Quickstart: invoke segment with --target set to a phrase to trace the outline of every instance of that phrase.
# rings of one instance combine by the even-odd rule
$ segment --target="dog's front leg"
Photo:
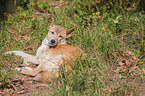
[[[31,62],[35,64],[39,64],[39,60],[38,60],[39,58],[37,56],[33,56],[34,55],[27,54],[21,51],[9,51],[4,53],[5,56],[12,55],[13,54],[17,56],[20,56],[25,59],[25,63],[27,63],[26,65],[29,65],[29,63],[27,63],[27,62]],[[26,61],[28,61],[26,62]]]
[[[24,57],[22,58],[33,56],[28,54],[27,54],[21,51],[7,51],[9,52],[5,52],[4,55],[6,56],[14,54],[14,55]]]

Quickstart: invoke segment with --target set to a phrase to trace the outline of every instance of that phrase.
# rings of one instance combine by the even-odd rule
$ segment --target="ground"
[[[0,91],[0,95],[9,96],[26,96],[41,95],[45,96],[49,91],[49,95],[51,93],[50,91],[52,90],[50,86],[51,86],[53,81],[50,82],[40,81],[39,82],[32,79],[34,78],[26,75],[25,75],[18,73],[20,72],[15,71],[9,78],[8,83],[5,83],[3,86],[1,83]]]

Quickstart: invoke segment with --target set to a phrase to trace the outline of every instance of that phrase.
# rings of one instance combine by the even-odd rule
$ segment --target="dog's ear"
[[[66,38],[69,38],[75,29],[76,28],[71,28],[67,30],[66,31]]]
[[[52,22],[50,26],[49,27],[49,28],[53,26],[54,25],[55,25],[54,19],[52,17]]]

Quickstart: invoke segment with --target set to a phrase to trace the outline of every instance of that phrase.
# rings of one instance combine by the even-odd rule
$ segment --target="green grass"
[[[14,67],[19,65],[22,61],[19,57],[13,56],[6,57],[1,54],[11,50],[23,50],[29,47],[33,49],[33,53],[30,54],[35,54],[38,47],[40,46],[41,42],[45,37],[47,33],[49,26],[51,23],[51,17],[54,17],[56,24],[61,26],[67,29],[71,27],[75,27],[75,31],[70,39],[68,39],[68,43],[72,45],[76,45],[80,48],[83,49],[86,54],[86,59],[81,62],[76,60],[77,61],[72,62],[72,70],[69,70],[69,72],[64,72],[63,69],[60,73],[59,81],[55,81],[52,85],[53,91],[52,89],[51,94],[60,96],[65,95],[74,96],[78,95],[83,96],[110,96],[115,95],[124,96],[122,95],[129,96],[131,95],[136,96],[142,94],[145,89],[144,83],[145,76],[145,72],[142,71],[145,69],[144,51],[145,53],[145,15],[140,12],[126,11],[125,10],[120,13],[113,13],[103,12],[102,19],[98,18],[98,13],[94,11],[87,10],[83,11],[84,6],[88,4],[84,2],[81,5],[79,0],[77,1],[69,1],[69,3],[60,5],[61,9],[55,9],[52,5],[51,7],[52,2],[42,3],[42,8],[51,13],[51,15],[47,16],[49,14],[44,12],[40,15],[36,15],[36,10],[34,7],[34,1],[32,0],[29,5],[27,10],[22,9],[24,8],[19,7],[14,15],[9,15],[8,20],[0,22],[1,23],[0,46],[0,69]],[[125,65],[120,66],[120,62]],[[118,71],[112,71],[117,69],[118,67]],[[118,19],[118,22],[113,21]],[[133,67],[138,67],[139,69],[135,68]],[[73,74],[70,77],[69,74]],[[119,16],[119,18],[116,17]]]

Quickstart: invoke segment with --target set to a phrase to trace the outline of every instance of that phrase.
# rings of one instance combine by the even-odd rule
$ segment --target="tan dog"
[[[49,27],[49,31],[46,37],[42,42],[41,46],[39,47],[37,51],[36,56],[30,55],[25,53],[21,51],[9,51],[4,54],[7,55],[13,54],[21,57],[24,58],[24,63],[28,65],[29,65],[30,61],[31,62],[35,64],[39,64],[37,65],[39,66],[34,69],[30,68],[31,67],[16,68],[17,70],[21,70],[21,73],[33,76],[35,76],[35,80],[42,80],[46,78],[52,78],[57,76],[59,74],[57,74],[60,68],[60,65],[65,66],[65,70],[67,70],[71,69],[71,65],[70,64],[72,61],[73,60],[79,56],[79,57],[81,56],[80,60],[81,59],[83,59],[83,50],[80,49],[80,48],[70,45],[66,44],[66,38],[70,37],[72,33],[74,30],[74,28],[72,28],[68,30],[66,30],[60,26],[55,25],[54,21],[52,18],[52,23]]]

